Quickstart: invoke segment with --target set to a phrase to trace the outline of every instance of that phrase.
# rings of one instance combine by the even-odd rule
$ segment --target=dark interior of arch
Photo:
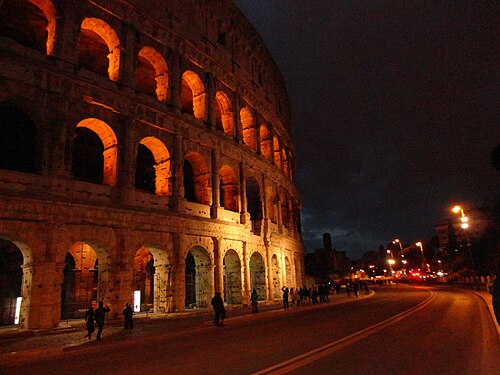
[[[36,173],[37,169],[36,156],[37,143],[36,128],[31,119],[22,111],[12,105],[7,104],[0,106],[0,169],[4,169],[30,173]]]
[[[181,99],[182,113],[187,113],[193,115],[194,115],[193,98],[193,94],[191,88],[187,82],[183,79],[182,81],[181,94]]]
[[[71,173],[73,178],[80,180],[97,184],[103,184],[103,172],[104,160],[103,155],[104,147],[102,142],[98,135],[93,131],[85,127],[77,127],[75,131],[73,150],[73,155]]]
[[[184,173],[184,197],[189,201],[194,202],[198,201],[196,199],[195,189],[194,172],[193,167],[189,161],[185,160],[184,163],[183,169]]]
[[[196,288],[195,275],[196,277],[195,259],[190,251],[186,257],[185,264],[186,264],[185,271],[185,286],[186,290],[185,305],[188,306],[196,304]]]
[[[9,0],[1,2],[0,11],[0,36],[10,38],[22,45],[41,52],[46,53],[47,29],[48,22],[43,13],[39,8],[28,1],[17,1]]]
[[[135,188],[146,191],[151,193],[155,193],[156,189],[156,176],[154,167],[155,163],[156,165],[154,157],[152,153],[145,145],[139,144],[136,161]]]
[[[78,62],[79,66],[87,69],[105,77],[108,77],[108,71],[109,61],[108,57],[109,51],[107,44],[105,42],[98,34],[91,30],[86,29],[82,29],[78,46]]]
[[[145,58],[141,56],[138,56],[138,62],[135,73],[136,75],[136,88],[140,91],[155,96],[157,84],[155,79],[156,75],[156,72],[152,64]]]
[[[10,241],[0,239],[0,326],[10,325],[14,324],[16,300],[21,294],[23,272],[21,267],[23,263],[23,255],[17,246]]]
[[[260,197],[260,191],[259,186],[257,182],[254,178],[248,178],[246,184],[246,189],[247,203],[248,207],[247,210],[250,215],[252,221],[258,220],[262,220],[262,205]]]

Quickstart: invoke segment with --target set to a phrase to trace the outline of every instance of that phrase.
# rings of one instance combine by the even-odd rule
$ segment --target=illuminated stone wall
[[[61,291],[72,293],[78,267],[97,273],[93,292],[79,290],[77,295],[90,295],[88,305],[102,299],[111,309],[111,317],[120,317],[125,302],[132,302],[134,289],[144,289],[142,306],[160,313],[182,311],[188,308],[206,308],[215,291],[221,291],[230,304],[248,303],[251,290],[256,287],[262,300],[278,299],[281,286],[296,287],[303,285],[303,248],[300,229],[301,197],[295,185],[295,150],[290,133],[290,108],[283,79],[258,34],[230,0],[205,1],[17,0],[0,2],[0,119],[0,238],[14,246],[23,259],[21,328],[45,328],[58,326],[63,311],[71,310],[61,298]]]

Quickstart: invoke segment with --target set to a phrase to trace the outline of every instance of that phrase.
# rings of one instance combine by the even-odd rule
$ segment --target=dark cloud
[[[298,165],[297,182],[303,195],[303,230],[307,251],[320,246],[322,232],[331,232],[334,245],[355,257],[398,236],[408,243],[433,236],[436,221],[447,214],[447,207],[456,200],[474,207],[494,198],[500,190],[500,175],[490,166],[489,153],[500,140],[497,105],[499,79],[497,66],[498,46],[496,1],[349,1],[235,0],[237,4],[259,32],[283,73],[291,99],[293,136],[297,149]]]

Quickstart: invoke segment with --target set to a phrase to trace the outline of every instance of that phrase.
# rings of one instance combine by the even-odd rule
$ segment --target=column
[[[223,261],[223,253],[221,250],[221,246],[222,238],[218,237],[213,237],[214,249],[214,286],[215,291],[219,291],[223,297],[224,295],[224,289],[223,268],[224,270]]]
[[[244,163],[240,161],[239,166],[239,175],[240,179],[239,196],[240,218],[241,224],[245,224],[251,220],[247,211],[248,207],[246,191],[246,183],[244,167]]]
[[[175,159],[172,166],[174,170],[173,198],[172,201],[173,207],[173,211],[179,212],[180,200],[184,200],[183,162],[184,164],[183,138],[182,134],[177,133],[176,138],[175,145],[174,149]]]
[[[215,84],[213,76],[209,72],[206,75],[206,103],[205,101],[206,107],[206,121],[211,128],[214,129],[216,128],[216,124],[215,101]]]
[[[219,163],[219,152],[215,149],[211,150],[212,186],[212,196],[211,217],[215,219],[218,217],[218,210],[220,206],[220,186]]]
[[[181,113],[181,108],[180,91],[182,80],[181,70],[180,65],[180,55],[176,52],[172,52],[169,67],[169,86],[170,94],[169,96],[170,100],[170,104],[173,108],[176,113]]]
[[[243,240],[242,244],[243,252],[243,292],[242,301],[243,305],[247,305],[250,303],[251,287],[249,260],[248,257],[247,242]]]

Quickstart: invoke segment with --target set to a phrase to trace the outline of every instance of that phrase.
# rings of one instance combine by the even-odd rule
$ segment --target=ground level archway
[[[223,260],[223,266],[224,271],[223,275],[224,281],[224,301],[228,304],[242,304],[242,286],[241,267],[241,263],[238,255],[235,250],[230,249],[226,253]]]
[[[205,308],[209,307],[212,293],[212,281],[213,277],[212,272],[212,263],[208,252],[202,247],[196,246],[189,250],[185,260],[185,307],[189,309],[198,308]]]
[[[250,274],[250,278],[251,290],[255,289],[258,295],[259,300],[266,300],[267,293],[266,292],[266,277],[265,264],[262,256],[257,252],[252,254],[249,262]]]

